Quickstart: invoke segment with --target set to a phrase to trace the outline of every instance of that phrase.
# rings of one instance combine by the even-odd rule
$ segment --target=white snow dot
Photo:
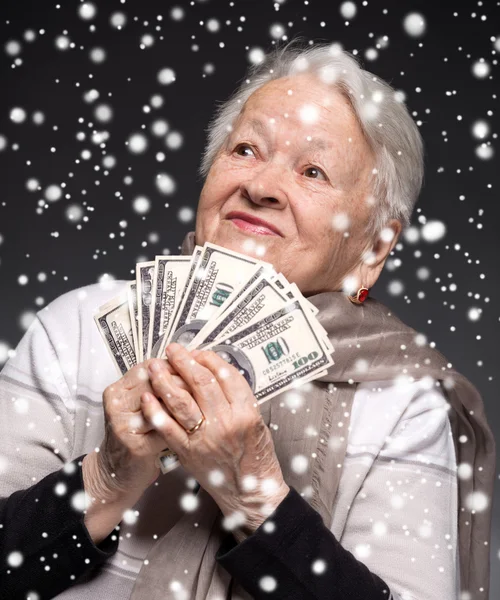
[[[170,195],[174,193],[176,189],[176,184],[174,180],[171,176],[166,173],[159,173],[156,177],[156,186],[159,192],[165,195]]]
[[[80,512],[82,512],[88,508],[91,504],[91,500],[88,494],[84,491],[80,491],[73,494],[71,500],[71,504],[74,509]]]
[[[163,85],[168,85],[175,81],[176,79],[175,72],[170,68],[162,68],[158,73],[157,78],[159,83]]]
[[[295,455],[291,461],[291,470],[297,474],[302,474],[306,472],[308,468],[309,462],[308,458],[303,455]]]
[[[179,21],[183,19],[185,15],[184,9],[182,7],[176,6],[171,9],[170,15],[173,21]]]
[[[255,65],[259,64],[263,62],[265,58],[265,55],[264,50],[258,47],[254,47],[248,52],[247,57],[250,63]]]
[[[474,76],[480,79],[486,78],[489,75],[491,68],[488,62],[484,61],[484,59],[475,62],[472,67],[472,72]]]
[[[7,139],[4,135],[0,135],[0,151],[3,151],[7,146]]]
[[[13,122],[18,124],[24,122],[26,118],[26,112],[23,108],[19,107],[14,107],[10,112],[10,118]]]
[[[323,574],[326,570],[326,563],[325,561],[321,559],[316,559],[312,564],[312,569],[313,573],[318,575]]]
[[[426,22],[424,17],[419,13],[410,13],[405,17],[403,22],[403,26],[407,34],[413,37],[420,37],[425,33],[426,29]]]
[[[489,145],[485,143],[482,143],[481,145],[476,148],[475,152],[477,157],[483,160],[488,160],[492,158],[494,154],[494,151],[493,146]]]
[[[153,425],[158,428],[158,427],[162,427],[167,421],[167,417],[166,413],[162,410],[158,410],[153,416],[151,420]]]
[[[479,139],[483,139],[489,135],[490,131],[490,127],[488,122],[483,120],[478,120],[473,123],[472,128],[472,132],[473,136]]]
[[[114,27],[120,29],[125,26],[125,25],[127,21],[127,17],[124,13],[120,12],[116,12],[111,15],[110,20],[110,24]]]
[[[373,524],[372,529],[372,531],[374,535],[378,536],[382,536],[386,535],[387,531],[387,524],[382,521],[377,521]]]
[[[390,501],[392,507],[396,509],[401,509],[405,504],[404,499],[399,495],[395,494],[391,496]]]
[[[354,549],[354,553],[359,560],[361,560],[365,559],[369,557],[371,553],[371,549],[369,544],[357,544]]]
[[[82,206],[78,204],[72,204],[67,207],[65,211],[66,217],[70,222],[77,223],[82,220],[84,214],[84,210]]]
[[[208,476],[210,484],[215,486],[218,487],[222,485],[225,479],[224,473],[220,470],[219,469],[215,469],[210,471]]]
[[[16,56],[20,54],[22,47],[20,43],[16,40],[10,40],[6,42],[5,46],[5,50],[8,55],[12,56]]]
[[[137,133],[131,135],[128,139],[128,148],[131,152],[136,154],[143,153],[146,149],[148,145],[147,138],[143,134]]]
[[[76,466],[73,462],[67,462],[69,463],[65,463],[63,467],[63,472],[67,474],[71,474],[75,473],[77,467]]]
[[[81,18],[85,20],[89,20],[93,19],[96,15],[97,11],[96,6],[90,2],[86,2],[78,6],[78,13]]]
[[[59,200],[62,196],[62,190],[58,185],[54,184],[48,186],[45,190],[44,194],[47,201],[51,202],[55,202]]]
[[[128,509],[123,513],[122,517],[124,522],[128,525],[134,525],[137,521],[138,513],[139,512],[132,509]]]
[[[39,182],[38,180],[34,178],[30,178],[26,183],[26,188],[30,191],[34,192],[35,191],[39,188]]]
[[[418,533],[421,538],[429,538],[431,537],[433,532],[431,523],[427,521],[423,522],[418,528]]]
[[[31,311],[25,311],[20,315],[19,320],[19,324],[22,330],[26,331],[36,317],[36,316],[35,312]]]
[[[168,131],[169,127],[168,122],[162,119],[161,119],[154,121],[151,126],[151,132],[156,136],[165,136]]]
[[[466,480],[471,478],[473,471],[473,470],[471,465],[467,463],[462,463],[458,465],[457,472],[458,477],[463,480]]]
[[[171,131],[166,137],[165,143],[167,147],[172,150],[177,150],[182,146],[183,142],[183,137],[181,133],[176,131]]]
[[[95,108],[94,114],[96,119],[101,122],[108,122],[112,119],[113,115],[113,111],[110,106],[105,104],[101,104]]]
[[[68,49],[70,46],[71,42],[69,38],[65,35],[61,35],[56,38],[55,43],[56,48],[63,51]]]
[[[477,491],[469,494],[466,498],[465,502],[468,509],[477,512],[481,512],[486,509],[489,504],[489,500],[487,495],[481,491]]]
[[[397,280],[393,280],[388,283],[387,289],[388,293],[394,296],[397,296],[402,294],[404,290],[404,285],[401,281]]]
[[[194,216],[194,212],[192,208],[190,207],[181,207],[178,212],[178,218],[182,223],[186,223],[191,222]]]
[[[18,277],[18,281],[19,285],[23,285],[23,286],[27,284],[29,280],[27,275],[23,274]]]
[[[293,390],[285,393],[284,401],[286,407],[290,410],[296,410],[300,408],[303,404],[304,400],[303,395],[298,391]]]
[[[468,319],[472,321],[477,321],[481,318],[482,308],[472,307],[468,310]]]
[[[207,21],[206,27],[208,31],[214,33],[220,30],[220,24],[218,20],[213,18]]]
[[[137,214],[143,215],[150,211],[151,207],[151,201],[145,196],[137,196],[132,203],[132,207]]]
[[[275,578],[269,575],[265,575],[267,576],[262,577],[259,582],[259,585],[262,590],[266,592],[272,592],[276,589],[277,585],[277,582]]]
[[[56,495],[60,496],[64,495],[67,491],[67,487],[63,482],[58,482],[54,488],[54,491]]]
[[[341,4],[340,9],[340,13],[343,18],[347,20],[350,20],[355,17],[355,16],[357,12],[357,7],[355,3],[350,1],[346,1]]]
[[[197,496],[191,493],[186,493],[181,496],[180,503],[182,509],[187,512],[192,512],[197,509],[199,502]]]
[[[9,566],[16,568],[20,566],[23,562],[24,558],[21,552],[17,551],[15,551],[10,553],[7,557],[7,562]]]
[[[97,47],[90,50],[89,56],[91,60],[92,61],[97,64],[104,62],[106,59],[106,53],[104,49],[102,48]]]
[[[444,223],[435,219],[424,224],[422,228],[421,233],[423,239],[428,242],[434,242],[438,241],[445,236],[446,232],[446,227]]]
[[[333,228],[337,231],[343,232],[348,230],[350,226],[350,220],[349,216],[345,213],[341,212],[334,215],[332,219],[332,224]]]
[[[246,475],[242,480],[242,487],[244,491],[251,491],[256,489],[257,485],[257,479],[255,476],[251,475]]]
[[[271,26],[269,31],[272,38],[276,39],[280,39],[285,33],[285,29],[283,25],[279,23],[276,23]]]
[[[85,102],[90,103],[91,103],[98,99],[100,95],[98,91],[96,89],[92,89],[86,92],[85,92],[83,97]]]

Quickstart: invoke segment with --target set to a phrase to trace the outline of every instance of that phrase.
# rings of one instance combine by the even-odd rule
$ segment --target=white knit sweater
[[[341,544],[390,586],[394,597],[403,600],[438,600],[458,598],[459,581],[457,547],[457,467],[451,430],[443,396],[431,381],[422,380],[397,387],[391,382],[373,382],[359,386],[354,397],[346,458],[339,486],[331,529]],[[96,284],[64,294],[40,311],[0,374],[0,497],[7,497],[15,491],[26,488],[80,455],[92,452],[102,442],[104,431],[102,391],[119,377],[93,321],[96,309],[122,290],[126,282],[115,282],[104,287]],[[58,595],[62,599],[85,599],[127,600],[144,558],[155,541],[171,528],[183,511],[180,507],[173,515],[161,510],[163,495],[185,493],[187,474],[182,467],[158,479],[135,506],[140,516],[134,525],[121,524],[119,550],[96,575]],[[46,558],[49,565],[57,570],[57,559]]]

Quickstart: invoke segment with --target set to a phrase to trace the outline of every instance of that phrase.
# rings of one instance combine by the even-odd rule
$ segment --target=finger
[[[256,403],[255,397],[248,383],[242,374],[232,365],[226,361],[215,352],[208,350],[198,350],[193,353],[197,362],[209,370],[217,380],[218,384],[228,401],[233,404]]]
[[[228,401],[212,372],[194,359],[191,354],[181,344],[173,343],[166,347],[168,357],[180,375],[190,388],[195,399],[198,404],[207,417],[215,411],[226,410]]]
[[[182,426],[164,410],[157,398],[149,392],[145,392],[141,397],[142,410],[145,417],[153,426],[158,433],[162,436],[168,448],[179,454],[189,446],[189,436]]]
[[[203,415],[202,410],[191,394],[186,391],[179,388],[173,383],[171,374],[166,367],[165,361],[159,360],[151,361],[148,368],[151,386],[154,394],[160,398],[168,409],[170,413],[184,429],[189,429],[195,426]]]

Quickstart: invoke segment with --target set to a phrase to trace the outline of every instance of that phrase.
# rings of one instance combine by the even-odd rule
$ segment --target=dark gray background
[[[18,343],[33,313],[63,292],[97,281],[105,272],[118,279],[130,279],[135,262],[168,250],[175,255],[185,234],[195,223],[179,220],[178,210],[186,206],[195,210],[202,183],[196,173],[205,140],[205,129],[218,101],[225,100],[245,74],[249,48],[271,48],[271,25],[281,23],[289,37],[300,34],[316,41],[338,41],[349,51],[357,49],[365,67],[406,93],[408,106],[420,124],[426,147],[426,181],[412,223],[420,229],[419,217],[444,222],[448,233],[436,243],[402,241],[391,260],[372,292],[404,321],[425,334],[481,391],[492,430],[499,432],[498,382],[499,274],[499,178],[497,156],[483,161],[474,151],[484,141],[498,147],[498,56],[492,38],[500,35],[500,9],[498,3],[465,1],[457,3],[377,1],[357,2],[358,14],[347,26],[339,11],[340,2],[328,0],[293,1],[275,4],[270,0],[175,2],[137,0],[96,2],[97,18],[86,22],[78,16],[76,1],[14,0],[2,0],[0,7],[0,134],[7,139],[7,147],[0,151],[0,356]],[[500,597],[500,502],[497,479],[492,547],[492,598]],[[178,150],[167,149],[164,138],[151,135],[150,124],[161,118],[183,135],[184,143]],[[414,10],[423,13],[427,22],[426,34],[418,38],[409,36],[402,27],[403,17]],[[132,154],[125,143],[130,135],[143,130],[150,144],[144,154]],[[157,173],[167,173],[176,181],[176,193],[165,197],[154,186]],[[472,124],[481,118],[490,122],[491,134],[481,142],[471,134]],[[56,202],[42,202],[48,185],[65,183],[64,196]],[[385,34],[389,43],[373,61],[364,59],[364,52]],[[144,216],[132,210],[132,200],[141,194],[151,199],[151,210]],[[95,121],[95,107],[104,103],[113,108],[113,119],[106,124]],[[166,66],[176,71],[176,81],[167,87],[157,83],[157,72]],[[492,69],[486,78],[474,77],[471,66],[482,57]],[[80,204],[87,221],[73,222],[65,215],[69,205]],[[128,22],[120,31],[110,25],[110,15],[118,11],[125,14]],[[23,48],[16,58],[3,49],[8,40],[19,40]],[[88,55],[97,46],[106,50],[106,61],[96,65]],[[64,34],[76,45],[64,51],[57,49],[54,41]],[[9,115],[16,106],[27,111],[24,123],[14,123]],[[164,106],[144,112],[154,94],[162,94]],[[90,140],[94,131],[110,133],[102,146]],[[84,100],[84,92],[96,88],[101,97],[91,104]],[[183,7],[184,19],[175,22],[169,13],[174,6]],[[116,166],[106,171],[101,162],[107,154],[116,157]],[[396,279],[404,285],[403,293],[391,294],[388,285]],[[155,37],[153,45],[140,49],[141,37],[147,33]],[[211,18],[219,20],[220,31],[210,32],[206,25]],[[429,278],[421,281],[416,273],[421,266],[429,268]],[[482,309],[479,321],[468,318],[470,308]],[[30,192],[25,185],[31,179],[38,179],[39,189]],[[33,114],[39,111],[45,116],[42,124],[33,123]],[[24,41],[28,30],[36,33],[35,41]],[[163,163],[156,160],[158,151],[166,154]],[[80,157],[83,150],[91,151],[90,159]],[[77,140],[77,132],[85,132],[86,140]],[[28,283],[20,285],[20,275],[27,275]]]

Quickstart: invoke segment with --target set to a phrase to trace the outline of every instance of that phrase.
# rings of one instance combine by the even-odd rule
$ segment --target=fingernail
[[[153,362],[148,365],[148,371],[152,374],[158,373],[160,371],[160,367],[159,363]]]

